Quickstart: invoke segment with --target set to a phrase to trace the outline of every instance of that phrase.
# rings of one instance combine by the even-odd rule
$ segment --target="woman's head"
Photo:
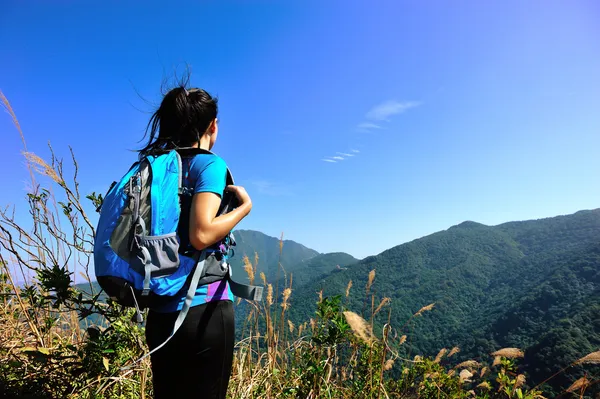
[[[169,91],[164,97],[158,109],[152,116],[147,127],[147,133],[149,137],[149,142],[140,152],[149,153],[155,151],[195,146],[205,149],[210,150],[214,144],[218,135],[217,116],[218,111],[217,100],[204,90],[197,88],[187,89],[182,85]]]

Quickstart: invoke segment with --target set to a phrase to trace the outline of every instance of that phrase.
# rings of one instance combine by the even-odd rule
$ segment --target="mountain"
[[[292,285],[293,289],[297,289],[307,283],[315,279],[323,278],[332,273],[336,273],[345,270],[350,266],[358,262],[358,259],[346,253],[337,252],[331,253],[321,254],[309,259],[300,261],[287,270],[288,280],[292,279]]]
[[[258,282],[260,272],[264,272],[268,281],[274,281],[283,276],[283,272],[279,266],[280,263],[288,273],[292,272],[296,270],[296,266],[300,267],[300,263],[321,255],[316,251],[290,240],[281,240],[277,238],[269,236],[257,231],[247,230],[237,230],[233,232],[236,242],[234,249],[234,255],[230,260],[232,270],[232,274],[237,281],[243,282],[247,281],[246,273],[243,268],[243,257],[247,255],[249,259],[254,265],[256,253],[258,256],[258,262],[256,276]],[[283,245],[280,252],[280,244]]]
[[[378,255],[366,258],[346,270],[313,280],[294,292],[292,298],[291,317],[300,322],[307,320],[314,312],[317,292],[323,289],[323,295],[343,294],[350,280],[354,284],[346,301],[349,308],[370,317],[371,299],[364,294],[369,272],[374,269],[376,276],[370,292],[375,295],[375,307],[383,297],[391,297],[391,325],[399,329],[424,305],[435,303],[434,309],[421,317],[415,318],[399,333],[408,335],[408,341],[404,348],[408,353],[434,355],[443,347],[460,346],[462,359],[488,360],[490,352],[505,347],[519,347],[527,353],[523,362],[531,382],[540,382],[565,366],[600,347],[600,209],[558,217],[488,226],[470,221],[390,249]],[[549,383],[563,387],[582,374],[582,369],[572,368]],[[376,327],[387,321],[388,309],[376,316]]]

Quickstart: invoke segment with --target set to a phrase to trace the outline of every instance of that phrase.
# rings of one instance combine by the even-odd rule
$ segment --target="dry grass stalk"
[[[298,326],[298,337],[300,337],[305,327],[305,324],[303,323]]]
[[[390,303],[391,302],[391,298],[387,297],[384,297],[374,312],[373,315],[374,316],[380,311],[382,307]]]
[[[352,280],[351,279],[348,283],[346,290],[346,297],[348,297],[353,283],[352,284]]]
[[[439,363],[445,354],[446,354],[447,350],[446,348],[442,348],[438,353],[434,361],[434,363]]]
[[[254,283],[254,277],[255,279],[254,273],[254,269],[247,255],[243,256],[244,269],[248,276],[249,281],[251,285]]]
[[[420,355],[416,355],[413,360],[414,363],[422,362],[422,357]]]
[[[451,357],[456,354],[460,352],[460,348],[456,346],[454,347],[453,347],[447,356],[448,358]]]
[[[260,272],[260,276],[264,286],[268,285],[267,284],[266,280],[266,276],[264,272]]]
[[[399,345],[401,345],[405,343],[407,338],[407,336],[406,335],[402,335],[400,338],[399,343]]]
[[[596,351],[589,354],[576,361],[576,364],[600,364],[600,351]]]
[[[490,390],[491,388],[490,384],[486,381],[483,382],[476,386],[479,388],[486,389],[486,390]]]
[[[287,310],[288,306],[289,306],[288,301],[292,291],[291,288],[285,288],[282,295],[283,299],[283,301],[281,305],[284,310]]]
[[[466,369],[463,369],[459,374],[459,380],[461,383],[466,382],[471,382],[470,378],[473,377],[473,373]]]
[[[492,353],[492,356],[498,356],[510,359],[517,358],[523,358],[524,356],[524,352],[517,348],[504,348]]]
[[[374,269],[369,272],[367,285],[366,286],[366,293],[368,294],[373,283],[375,276],[375,269]]]
[[[318,293],[319,301],[320,303],[323,299],[323,290],[321,290]]]
[[[288,323],[290,333],[293,333],[294,331],[295,326],[294,325],[292,321],[288,319],[287,321]]]
[[[393,359],[389,359],[385,362],[384,369],[386,371],[387,371],[391,369],[393,367],[394,361]]]
[[[280,254],[282,252],[283,248],[283,243],[284,243],[283,239],[284,235],[282,231],[280,238],[279,245]]]
[[[514,387],[515,389],[518,388],[522,387],[525,383],[526,382],[526,378],[524,374],[519,374],[516,379],[515,385]]]
[[[447,374],[450,377],[454,376],[456,372],[456,370],[452,369],[453,370],[449,370]]]
[[[355,336],[361,339],[365,342],[369,344],[376,340],[373,335],[370,327],[368,323],[361,317],[357,314],[353,312],[349,311],[344,311],[343,313],[348,323],[353,331]]]
[[[499,356],[495,356],[494,360],[492,365],[493,367],[501,364],[501,357]]]
[[[29,163],[33,165],[35,171],[50,178],[59,185],[64,184],[64,181],[59,177],[54,168],[49,165],[41,158],[35,154],[30,152],[23,152],[23,154]]]
[[[586,389],[590,382],[586,377],[585,375],[577,380],[568,388],[565,390],[568,392],[582,391]]]
[[[428,305],[421,308],[418,312],[414,314],[415,317],[419,316],[423,313],[427,311],[428,311],[432,310],[435,304],[436,303],[432,303]]]
[[[0,90],[0,99],[7,112],[11,117],[13,121],[13,123],[17,129],[21,137],[25,151],[27,148],[25,140],[24,135],[20,126],[18,119],[15,114],[10,103],[3,93]]]
[[[480,374],[480,378],[484,376],[489,370],[487,367],[483,367]]]
[[[456,368],[462,368],[477,369],[480,367],[480,363],[474,360],[469,360],[462,362],[454,367]]]
[[[267,337],[273,337],[274,332],[273,327],[271,320],[272,319],[269,319],[267,325]]]
[[[271,306],[273,303],[273,289],[272,284],[268,284],[267,289],[267,302],[268,306]]]

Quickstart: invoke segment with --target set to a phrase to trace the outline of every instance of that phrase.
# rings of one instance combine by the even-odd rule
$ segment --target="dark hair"
[[[144,154],[149,154],[153,152],[191,146],[194,143],[198,142],[218,113],[217,100],[204,90],[197,88],[186,89],[183,85],[171,90],[165,95],[159,107],[152,116],[146,128],[146,135],[150,137],[148,143],[140,152]]]

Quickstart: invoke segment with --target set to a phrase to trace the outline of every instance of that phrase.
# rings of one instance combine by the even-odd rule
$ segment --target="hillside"
[[[306,261],[320,254],[316,251],[290,240],[283,240],[283,246],[280,260],[280,239],[266,235],[260,232],[251,230],[235,230],[234,235],[237,244],[234,248],[234,255],[231,259],[232,272],[236,279],[240,281],[247,281],[245,278],[246,274],[243,269],[243,258],[246,254],[253,264],[255,259],[255,254],[258,254],[257,279],[260,272],[264,272],[268,281],[274,281],[283,275],[279,267],[279,261],[287,272],[293,272],[296,265],[299,265],[302,261]]]
[[[324,295],[343,294],[350,279],[354,284],[347,302],[351,308],[359,311],[364,308],[365,288],[369,272],[375,268],[376,276],[371,290],[376,296],[376,304],[384,297],[391,297],[391,325],[399,329],[422,306],[435,302],[435,308],[423,318],[416,319],[403,332],[409,335],[408,352],[434,355],[443,347],[460,346],[463,359],[480,358],[502,347],[519,347],[527,352],[524,361],[533,381],[541,381],[562,367],[600,346],[600,230],[600,209],[547,219],[508,223],[493,227],[471,222],[466,222],[448,229],[390,249],[378,255],[367,258],[345,271],[315,280],[295,292],[292,302],[293,318],[304,321],[314,312],[315,292],[322,290]],[[579,371],[575,369],[561,377],[572,380]],[[381,312],[379,322],[387,321],[387,312]]]
[[[309,259],[298,262],[286,271],[289,274],[288,279],[292,278],[292,285],[293,289],[298,289],[307,283],[315,279],[322,278],[332,273],[336,273],[344,271],[347,267],[358,262],[357,259],[348,254],[339,252],[331,253],[321,254]]]

